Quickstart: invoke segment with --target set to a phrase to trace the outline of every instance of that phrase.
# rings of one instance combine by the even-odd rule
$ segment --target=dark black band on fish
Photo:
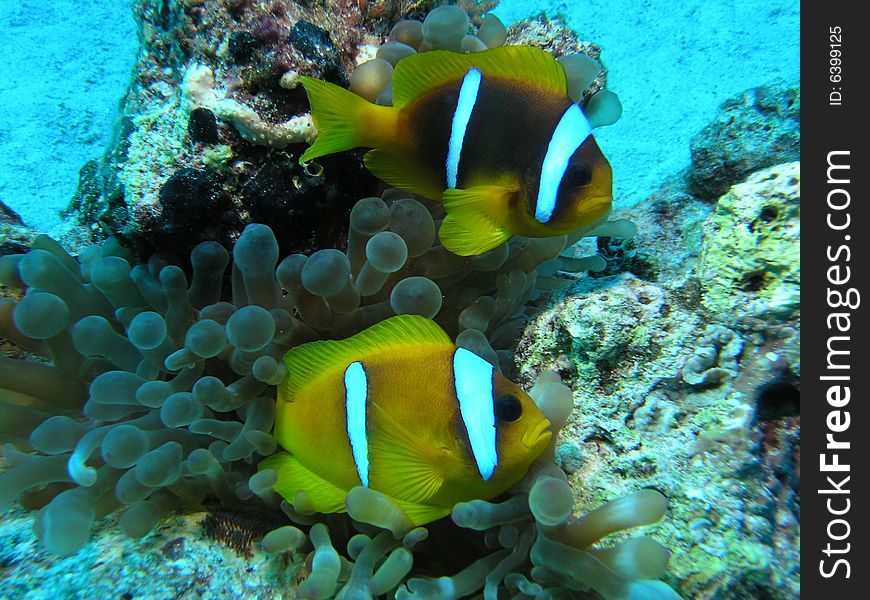
[[[433,156],[433,161],[445,165],[443,184],[448,189],[472,187],[475,178],[512,173],[519,174],[519,183],[530,200],[529,212],[539,223],[546,223],[558,215],[557,199],[572,158],[591,133],[591,127],[581,108],[566,98],[560,99],[533,89],[523,89],[523,83],[482,76],[478,69],[472,67],[461,81],[446,86],[420,101],[413,109],[421,114],[421,119],[411,118],[422,151]],[[507,113],[518,115],[511,127],[504,127]]]

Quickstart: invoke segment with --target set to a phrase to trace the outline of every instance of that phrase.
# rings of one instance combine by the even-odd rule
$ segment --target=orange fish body
[[[491,499],[519,481],[550,439],[549,423],[528,395],[471,352],[456,347],[436,323],[419,316],[406,315],[386,320],[346,340],[308,343],[289,350],[285,359],[289,374],[287,382],[280,387],[276,410],[275,438],[285,451],[262,461],[261,468],[273,469],[279,477],[274,489],[292,503],[300,491],[305,492],[316,512],[342,512],[347,491],[358,486],[370,487],[392,498],[417,525],[448,515],[455,503],[476,498]]]
[[[564,68],[549,53],[528,46],[507,46],[476,53],[460,54],[447,51],[431,51],[403,58],[396,66],[393,81],[393,107],[375,105],[337,86],[312,78],[301,78],[311,102],[313,119],[320,135],[302,157],[303,162],[331,153],[358,147],[374,148],[364,156],[367,168],[386,183],[443,203],[447,215],[438,234],[446,249],[461,255],[476,255],[490,250],[515,235],[542,237],[566,234],[604,219],[610,210],[612,195],[612,171],[591,133],[592,129],[580,106],[568,98]]]

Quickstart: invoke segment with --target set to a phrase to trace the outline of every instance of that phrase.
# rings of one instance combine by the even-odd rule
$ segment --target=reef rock
[[[575,408],[557,446],[557,461],[569,475],[580,511],[641,488],[653,488],[667,495],[670,512],[651,534],[674,552],[670,583],[686,598],[726,599],[765,598],[786,600],[799,596],[799,255],[799,163],[790,163],[758,172],[730,190],[706,216],[695,198],[683,203],[677,193],[646,204],[646,215],[638,219],[641,232],[683,230],[681,251],[671,244],[639,241],[644,268],[634,272],[657,281],[645,281],[630,273],[580,280],[528,325],[515,357],[526,381],[545,369],[557,370],[573,389]],[[677,272],[672,252],[682,257],[682,272]]]
[[[757,170],[777,164],[800,160],[800,88],[777,81],[743,92],[740,96],[727,100],[721,105],[716,119],[693,138],[691,145],[692,162],[688,178],[689,192],[700,198],[711,201],[725,193],[729,187]]]
[[[712,314],[726,314],[737,320],[759,320],[777,322],[792,320],[800,314],[800,163],[789,163],[758,172],[720,198],[713,213],[704,221],[701,254],[697,272],[703,291],[702,305]]]
[[[386,16],[366,20],[357,6],[332,0],[314,5],[286,0],[174,3],[157,0],[137,0],[132,4],[141,43],[138,60],[108,152],[82,169],[79,188],[66,214],[75,217],[98,239],[111,233],[144,258],[156,250],[185,257],[198,242],[213,239],[230,247],[247,223],[263,216],[247,202],[251,184],[270,190],[274,223],[279,225],[281,247],[287,252],[337,245],[346,230],[323,225],[336,220],[342,224],[357,197],[377,192],[379,183],[363,169],[358,155],[349,153],[322,161],[329,178],[306,171],[296,161],[313,134],[305,92],[297,84],[300,74],[321,77],[337,83],[345,82],[363,48],[382,42],[384,36],[371,31],[387,27]],[[210,219],[191,221],[177,202],[164,203],[164,199],[185,200],[175,185],[165,186],[176,175],[186,176],[209,169],[208,188],[219,188],[223,214]],[[211,209],[198,201],[192,205],[200,216]]]
[[[0,200],[0,242],[0,257],[9,254],[19,253],[27,249],[35,234],[27,227],[18,214],[4,203]]]
[[[17,509],[5,515],[0,533],[0,560],[4,566],[3,598],[30,598],[34,600],[48,600],[58,597],[58,582],[63,581],[63,597],[146,598],[206,598],[224,599],[244,597],[253,600],[264,600],[280,597],[280,589],[293,591],[294,581],[300,574],[303,557],[265,553],[252,540],[262,536],[254,519],[218,514],[220,534],[209,533],[204,527],[210,516],[203,512],[168,517],[155,533],[142,539],[132,539],[120,532],[115,517],[105,517],[95,524],[93,539],[74,555],[61,557],[48,552],[37,540],[32,530],[32,514]]]

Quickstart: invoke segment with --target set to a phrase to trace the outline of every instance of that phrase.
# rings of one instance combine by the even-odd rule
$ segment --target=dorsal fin
[[[434,89],[453,81],[461,80],[472,66],[479,69],[483,76],[514,80],[547,91],[567,96],[567,86],[564,68],[550,53],[535,47],[518,45],[498,47],[479,52],[463,54],[445,50],[428,51],[405,57],[397,63],[393,77],[393,106],[398,107],[404,106]]]
[[[434,321],[418,315],[400,315],[385,320],[347,339],[335,341],[321,341],[306,343],[291,349],[284,355],[284,361],[289,373],[285,384],[281,386],[281,399],[292,402],[300,391],[323,372],[335,367],[345,368],[352,362],[363,359],[369,354],[396,347],[425,344],[452,347],[453,344],[449,337]]]

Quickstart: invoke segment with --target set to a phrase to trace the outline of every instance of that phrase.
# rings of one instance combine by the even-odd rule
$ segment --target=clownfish
[[[563,235],[603,220],[610,211],[612,199],[612,170],[592,134],[592,127],[581,107],[568,97],[564,67],[549,53],[530,46],[505,46],[465,55],[441,49],[408,56],[398,62],[393,75],[393,106],[379,106],[333,84],[309,77],[300,78],[310,101],[313,122],[319,133],[315,141],[299,159],[303,164],[318,157],[358,147],[374,148],[365,155],[364,164],[373,174],[390,185],[442,203],[447,213],[439,232],[440,241],[450,252],[465,256],[482,254],[516,235],[539,237]]]
[[[278,389],[274,437],[284,450],[262,461],[259,469],[272,469],[278,475],[274,490],[292,503],[300,490],[306,492],[315,513],[344,512],[347,491],[361,485],[385,494],[400,506],[416,527],[448,515],[456,503],[473,499],[492,499],[520,481],[551,438],[550,423],[527,393],[501,375],[491,364],[470,351],[455,346],[445,332],[431,320],[416,315],[401,315],[385,320],[345,340],[309,342],[293,348],[284,356],[289,378]]]

